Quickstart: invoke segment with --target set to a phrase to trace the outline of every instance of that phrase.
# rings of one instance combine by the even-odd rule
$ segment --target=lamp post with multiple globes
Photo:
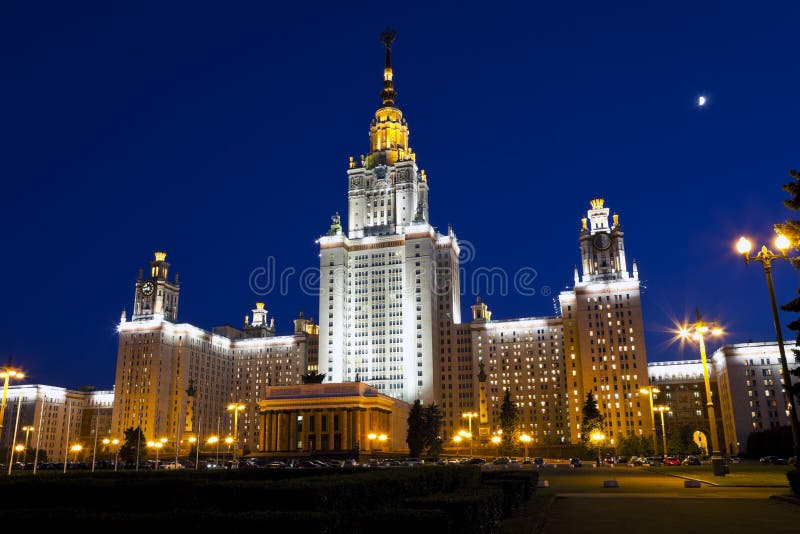
[[[800,427],[795,400],[791,390],[791,376],[788,366],[776,301],[772,273],[772,261],[778,259],[788,260],[798,259],[787,257],[787,251],[791,246],[791,242],[786,236],[778,235],[775,240],[775,246],[781,253],[776,254],[763,245],[761,249],[755,256],[751,256],[752,244],[747,238],[741,236],[736,245],[737,250],[743,257],[746,264],[756,260],[761,263],[765,273],[779,352],[781,362],[783,389],[786,403],[788,404],[790,424],[792,430],[795,467],[800,469]]]
[[[606,437],[604,433],[600,431],[595,431],[590,434],[590,439],[595,445],[597,449],[597,462],[596,464],[598,468],[602,465],[601,458],[601,447]]]
[[[655,455],[657,448],[657,440],[655,423],[654,410],[654,400],[653,395],[661,392],[657,387],[651,385],[640,389],[640,394],[649,396],[649,401],[651,420],[651,424],[653,435],[653,451]]]
[[[147,441],[147,447],[154,448],[156,452],[155,469],[158,470],[159,466],[159,453],[160,449],[164,447],[165,443],[167,442],[167,438],[161,438],[160,440],[152,441]]]
[[[712,443],[711,458],[714,476],[724,476],[726,471],[721,453],[717,428],[713,398],[711,394],[710,382],[705,343],[705,336],[720,336],[723,332],[716,322],[707,322],[702,320],[698,310],[695,323],[683,325],[680,330],[681,337],[697,341],[699,345],[704,379],[708,419]]]
[[[377,441],[381,451],[384,452],[384,445],[388,439],[388,436],[384,433],[376,433],[372,432],[367,435],[370,445],[370,450],[373,451],[377,449],[375,447],[373,442]]]
[[[524,460],[528,460],[528,447],[532,440],[531,436],[525,433],[524,433],[519,436],[520,441],[524,444]]]
[[[789,406],[789,422],[792,428],[792,439],[794,447],[795,467],[800,468],[800,423],[797,419],[797,409],[791,388],[792,382],[788,364],[786,360],[786,351],[783,347],[783,337],[780,320],[778,316],[778,306],[775,302],[775,286],[772,280],[772,261],[781,259],[789,261],[797,258],[789,258],[786,253],[792,245],[788,238],[782,234],[775,238],[775,247],[780,251],[778,255],[763,245],[755,256],[749,255],[754,245],[745,237],[740,237],[736,244],[736,249],[744,258],[745,265],[755,261],[760,262],[767,280],[767,289],[769,293],[769,301],[772,308],[772,321],[775,325],[775,336],[778,342],[778,349],[781,359],[781,370],[783,382],[783,389],[786,401]]]
[[[0,368],[0,378],[4,380],[3,387],[2,396],[0,400],[0,438],[2,438],[4,417],[7,403],[7,396],[10,378],[19,380],[25,377],[24,373],[20,370],[9,365]]]

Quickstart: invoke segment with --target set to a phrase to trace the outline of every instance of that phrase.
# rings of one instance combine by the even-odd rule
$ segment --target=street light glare
[[[723,334],[723,330],[719,327],[716,327],[712,329],[711,334],[715,336],[719,336]]]
[[[737,242],[736,246],[737,250],[740,254],[748,254],[752,249],[752,243],[746,238],[743,235]]]
[[[783,235],[778,235],[775,240],[775,245],[779,250],[784,251],[790,248],[791,244],[789,239]]]

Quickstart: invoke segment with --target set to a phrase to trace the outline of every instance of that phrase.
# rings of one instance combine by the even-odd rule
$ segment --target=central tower
[[[435,356],[440,350],[444,321],[460,323],[458,265],[458,244],[451,228],[446,235],[440,233],[429,223],[427,175],[417,167],[416,155],[409,146],[409,128],[401,110],[397,107],[392,64],[392,45],[396,36],[395,31],[386,31],[380,37],[386,51],[380,104],[370,126],[370,150],[367,155],[349,159],[347,233],[336,214],[326,235],[320,238],[320,372],[327,372],[329,382],[363,381],[389,395],[410,402],[418,398],[428,402],[434,399]]]

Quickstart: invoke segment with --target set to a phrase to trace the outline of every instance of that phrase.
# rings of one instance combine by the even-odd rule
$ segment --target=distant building
[[[658,388],[659,392],[654,394],[654,406],[663,405],[669,406],[669,411],[665,413],[665,423],[668,435],[673,428],[689,426],[696,430],[702,430],[707,436],[709,451],[712,445],[708,421],[707,400],[701,360],[685,360],[681,361],[653,362],[648,364],[650,383]],[[709,370],[711,392],[714,403],[717,431],[720,447],[727,443],[725,436],[724,412],[721,406],[716,374],[712,365]],[[656,415],[656,427],[660,424],[660,417]]]
[[[114,399],[114,391],[81,391],[43,385],[21,385],[8,387],[7,406],[3,423],[2,445],[7,447],[14,443],[25,445],[26,433],[20,429],[26,426],[32,426],[33,430],[27,433],[27,444],[29,451],[38,448],[47,451],[48,461],[62,462],[69,447],[78,444],[82,446],[82,452],[77,456],[79,460],[90,460],[96,442],[98,447],[98,455],[102,448],[102,439],[111,435],[111,416]],[[19,424],[16,425],[18,408],[19,406]],[[33,455],[28,455],[28,461],[33,461]],[[14,438],[15,425],[18,430]],[[73,455],[69,454],[69,460],[73,460]]]
[[[714,369],[720,393],[720,403],[724,416],[726,443],[726,450],[733,454],[745,451],[748,437],[751,432],[789,425],[789,406],[784,388],[785,382],[783,378],[777,342],[761,342],[724,345],[712,354]],[[794,342],[784,344],[786,354],[790,369],[795,366],[793,350],[795,346]],[[791,382],[796,383],[798,378],[790,376]]]
[[[128,321],[124,311],[118,328],[119,340],[116,374],[116,394],[112,422],[112,434],[120,438],[127,428],[141,426],[147,439],[167,439],[167,449],[174,449],[176,442],[183,449],[189,449],[189,436],[231,435],[234,431],[233,417],[225,408],[230,403],[243,403],[247,408],[238,415],[238,442],[244,451],[259,451],[259,424],[256,405],[270,385],[290,385],[300,383],[300,375],[317,367],[318,328],[312,319],[305,319],[302,313],[295,321],[293,335],[276,336],[274,320],[269,318],[263,303],[257,303],[241,330],[228,325],[208,331],[189,324],[176,322],[180,287],[177,275],[170,282],[165,252],[156,252],[147,278],[141,270],[135,284],[133,316]]]

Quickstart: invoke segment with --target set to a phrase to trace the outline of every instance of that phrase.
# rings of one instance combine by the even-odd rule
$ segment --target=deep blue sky
[[[603,195],[624,224],[629,258],[636,258],[645,284],[644,307],[650,361],[698,357],[667,342],[672,318],[685,316],[697,305],[728,327],[726,342],[774,339],[762,268],[745,266],[731,249],[740,232],[771,240],[771,224],[792,215],[781,206],[788,169],[800,167],[800,72],[798,68],[798,2],[585,3],[443,4],[370,3],[362,5],[251,2],[246,4],[98,3],[7,1],[0,4],[0,68],[2,72],[0,155],[3,305],[0,319],[0,358],[12,354],[35,382],[72,387],[87,383],[110,388],[114,379],[117,321],[123,307],[131,308],[135,276],[157,249],[164,249],[182,281],[180,319],[206,328],[223,323],[238,325],[257,299],[248,286],[249,273],[274,256],[278,269],[314,267],[318,261],[315,239],[327,230],[332,212],[346,212],[347,157],[367,152],[369,123],[380,99],[383,52],[377,36],[388,24],[398,30],[394,59],[398,104],[410,122],[411,144],[429,177],[431,220],[443,230],[449,222],[477,253],[467,267],[536,268],[536,287],[564,288],[578,259],[577,233],[590,198]],[[277,291],[264,297],[281,333],[289,333],[297,311],[318,315],[316,297],[302,294],[294,276],[286,296]],[[553,315],[552,296],[483,295],[497,318]],[[794,297],[798,276],[785,264],[775,271],[779,302]],[[465,318],[475,290],[467,287],[462,301]],[[695,105],[701,93],[710,100],[703,110]]]

